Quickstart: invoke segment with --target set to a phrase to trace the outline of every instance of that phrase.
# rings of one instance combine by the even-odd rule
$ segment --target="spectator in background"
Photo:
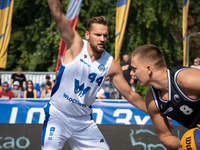
[[[106,99],[106,96],[104,94],[105,92],[102,86],[98,92],[97,91],[96,99]]]
[[[46,86],[45,90],[42,91],[40,99],[41,98],[50,98],[52,89],[51,83],[52,82],[48,81],[46,82]]]
[[[45,80],[46,81],[42,83],[40,87],[40,88],[41,93],[44,89],[45,91],[46,85],[46,84],[49,80],[50,82],[50,76],[51,75],[47,74]]]
[[[25,76],[22,72],[22,68],[20,67],[17,68],[17,73],[12,74],[10,83],[9,87],[12,87],[12,85],[15,81],[19,81],[20,85],[19,84],[19,88],[22,92],[24,89],[25,87],[26,89],[26,77]]]
[[[134,79],[135,81],[134,76],[131,76],[130,82],[131,86],[131,88],[135,93]]]
[[[0,98],[7,98],[11,99],[14,98],[14,95],[12,91],[8,89],[8,82],[4,82],[3,84],[3,88],[1,89],[3,89],[0,93]]]
[[[125,79],[131,88],[130,79],[131,81],[131,77],[130,73],[132,68],[131,67],[131,63],[129,59],[129,55],[128,54],[124,54],[123,57],[123,61],[120,65],[122,69],[123,73],[123,75]],[[121,99],[126,99],[122,96],[120,96]]]
[[[27,98],[37,98],[37,92],[33,85],[33,82],[30,80],[28,80],[26,86],[26,90],[24,90],[24,96],[22,97]]]
[[[53,90],[54,84],[55,86],[56,79],[54,79],[51,83],[51,87]]]
[[[19,89],[19,84],[20,86],[19,81],[15,81],[13,84],[13,90],[12,91],[14,95],[14,98],[21,98],[21,91]]]
[[[2,91],[1,80],[1,76],[0,79],[0,93]]]
[[[195,68],[200,69],[200,58],[198,57],[194,59],[194,65],[189,66],[192,68]]]
[[[104,82],[102,86],[105,92],[104,95],[105,95],[107,99],[118,99],[119,97],[118,98],[116,94],[118,93],[116,88],[115,88],[110,80],[111,79],[107,76],[104,81]],[[107,96],[109,93],[109,97]]]
[[[56,83],[56,79],[55,79],[53,80],[52,80],[51,84],[52,90],[53,88]],[[56,78],[58,74],[58,71],[56,71]]]

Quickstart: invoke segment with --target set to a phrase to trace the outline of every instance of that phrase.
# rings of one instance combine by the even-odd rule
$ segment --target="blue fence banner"
[[[131,124],[138,125],[152,125],[152,123],[149,115],[130,104],[129,102],[125,101],[121,101],[115,100],[117,101],[95,101],[95,102],[92,106],[93,112],[92,117],[93,115],[93,120],[98,124],[116,124],[133,125]],[[7,124],[19,124],[23,123],[30,124],[43,124],[43,123],[45,116],[43,108],[49,101],[33,100],[0,100],[0,123]],[[180,125],[175,121],[171,121],[176,125]]]

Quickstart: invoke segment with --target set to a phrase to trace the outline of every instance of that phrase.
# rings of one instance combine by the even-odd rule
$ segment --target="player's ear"
[[[152,68],[153,69],[151,65],[147,65],[146,69],[147,67],[147,72],[149,76],[152,72]]]
[[[89,31],[86,31],[85,34],[86,39],[89,40]]]

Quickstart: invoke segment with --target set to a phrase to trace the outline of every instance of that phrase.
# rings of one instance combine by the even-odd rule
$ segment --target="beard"
[[[98,48],[98,45],[95,45],[90,42],[90,45],[92,49],[95,53],[100,54],[104,52],[105,48],[105,46],[101,47],[103,48]]]

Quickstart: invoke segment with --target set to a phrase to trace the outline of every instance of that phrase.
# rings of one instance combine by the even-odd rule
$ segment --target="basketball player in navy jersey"
[[[141,110],[147,112],[144,100],[140,95],[132,91],[130,87],[123,77],[121,68],[117,61],[105,50],[106,43],[108,36],[108,20],[103,16],[91,18],[88,22],[85,34],[87,41],[82,39],[76,31],[72,29],[67,18],[63,13],[61,3],[57,0],[47,0],[54,19],[60,32],[62,39],[66,42],[67,48],[63,61],[61,65],[57,76],[56,83],[52,90],[51,98],[50,102],[44,108],[46,116],[43,127],[42,142],[42,150],[60,150],[66,141],[68,141],[72,149],[91,150],[93,149],[98,150],[107,150],[109,147],[97,126],[91,118],[92,111],[91,106],[94,103],[96,95],[103,83],[106,77],[109,76],[113,84],[124,97],[132,104]]]
[[[175,120],[180,124],[189,129],[197,126],[197,124],[200,124],[200,71],[199,69],[179,67],[170,68],[166,68],[162,54],[160,50],[156,46],[149,44],[140,47],[133,51],[131,58],[131,64],[132,68],[131,75],[135,76],[138,80],[141,86],[152,86],[147,93],[145,99],[147,109],[160,140],[164,146],[170,149],[178,150],[180,147],[180,141],[177,137],[173,136],[170,130],[169,124],[166,116],[167,116]]]

